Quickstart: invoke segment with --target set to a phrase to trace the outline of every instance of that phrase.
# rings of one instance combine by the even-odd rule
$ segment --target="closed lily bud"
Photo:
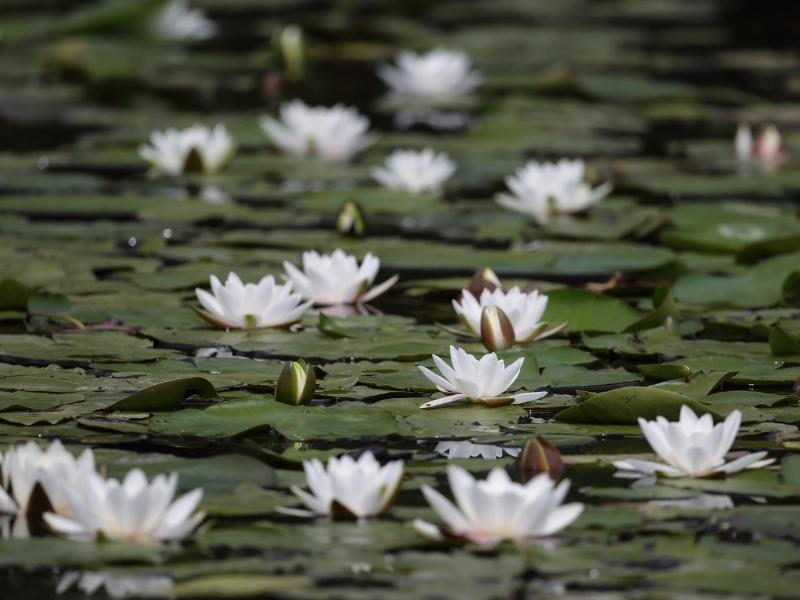
[[[516,461],[518,475],[520,482],[524,484],[541,473],[547,473],[554,482],[559,481],[564,472],[565,466],[559,451],[548,441],[543,437],[534,437],[527,441]]]
[[[287,79],[292,80],[298,80],[303,77],[305,69],[305,47],[303,31],[298,25],[288,25],[281,30],[278,37],[278,43],[285,69]]]
[[[309,403],[314,395],[316,384],[316,377],[313,368],[302,359],[299,359],[285,365],[279,376],[275,390],[275,399],[280,402],[292,405],[300,405]]]
[[[497,289],[504,289],[499,278],[491,268],[484,268],[477,271],[473,276],[467,288],[468,290],[474,297],[479,298],[484,289],[491,292]]]
[[[785,152],[785,148],[783,138],[777,127],[772,124],[766,125],[755,141],[753,150],[756,157],[768,161],[775,161],[780,159]]]
[[[738,159],[743,162],[746,162],[752,159],[753,155],[753,145],[754,143],[752,130],[750,126],[746,124],[740,124],[737,129],[734,141],[735,152]]]
[[[497,306],[484,307],[481,316],[481,341],[488,350],[493,351],[501,350],[509,347],[513,345],[515,341],[515,332],[512,324],[505,312]]]
[[[336,221],[336,228],[339,233],[346,236],[357,237],[363,237],[366,231],[366,220],[361,206],[356,202],[347,200],[341,205]]]

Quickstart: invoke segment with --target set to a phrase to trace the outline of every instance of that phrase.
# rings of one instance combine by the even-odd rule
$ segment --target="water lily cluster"
[[[397,282],[399,276],[395,275],[372,287],[380,268],[380,260],[368,252],[360,263],[356,257],[338,249],[330,254],[321,254],[315,251],[303,252],[301,269],[288,262],[284,263],[286,283],[277,283],[273,275],[265,275],[256,283],[244,283],[236,272],[230,272],[224,284],[214,275],[210,276],[211,293],[198,287],[195,291],[201,306],[195,309],[199,315],[217,328],[228,329],[232,328],[249,329],[290,326],[300,320],[305,312],[313,306],[361,305],[377,298]]]
[[[427,382],[418,388],[434,394],[418,408],[473,411],[536,402],[548,396],[547,386],[537,385],[538,368],[531,359],[526,367],[525,347],[565,331],[568,323],[547,320],[550,299],[545,291],[523,286],[505,288],[493,272],[484,270],[451,304],[462,329],[445,328],[461,340],[449,346],[449,359],[431,354],[432,363],[416,365]],[[413,524],[418,532],[437,542],[458,541],[489,547],[505,542],[522,543],[556,534],[577,520],[585,507],[579,502],[567,502],[571,481],[560,478],[566,466],[554,446],[542,442],[523,449],[461,440],[439,441],[434,452],[449,458],[497,459],[508,456],[537,463],[530,469],[518,468],[516,481],[504,468],[493,468],[483,480],[454,464],[446,469],[452,500],[430,484],[421,486],[422,494],[441,522],[416,519]],[[83,540],[104,537],[144,543],[181,539],[193,531],[203,517],[196,509],[201,493],[198,489],[174,501],[176,477],[157,476],[149,483],[142,472],[134,470],[121,481],[103,478],[95,469],[91,452],[77,460],[60,448],[61,466],[36,471],[33,480],[10,484],[5,481],[5,461],[13,468],[15,457],[4,460],[4,484],[14,495],[0,495],[0,508],[25,513],[37,481],[51,502],[44,519],[60,535]],[[281,275],[265,274],[247,283],[236,272],[210,276],[210,290],[196,288],[197,314],[219,329],[301,328],[304,315],[332,307],[363,306],[388,291],[398,280],[396,273],[378,283],[382,262],[369,251],[360,258],[339,248],[328,254],[311,249],[301,253],[299,262],[284,261]],[[739,410],[715,424],[711,414],[697,414],[688,406],[681,406],[678,421],[638,419],[639,426],[659,461],[630,457],[614,461],[619,477],[638,479],[715,477],[767,466],[772,462],[763,451],[728,458],[741,424]],[[289,486],[302,507],[282,507],[281,512],[299,517],[361,520],[385,515],[401,490],[406,467],[401,459],[383,460],[368,450],[353,455],[331,456],[326,463],[316,458],[303,462],[306,486]],[[335,168],[357,160],[377,141],[368,118],[352,105],[314,106],[295,98],[259,120],[260,130],[284,160],[319,161]],[[505,178],[506,189],[493,199],[502,207],[525,216],[538,227],[552,226],[590,210],[611,193],[613,187],[580,159],[563,158],[553,162],[530,161]],[[426,53],[403,51],[377,71],[392,103],[430,110],[440,106],[467,106],[483,79],[467,55],[456,50],[437,48]],[[170,176],[219,173],[232,159],[236,144],[223,124],[212,128],[198,126],[154,132],[139,154],[157,171]],[[371,179],[392,192],[445,197],[459,164],[447,153],[429,147],[393,149],[380,164],[368,163]],[[275,400],[296,407],[313,401],[316,388],[315,367],[301,359],[285,366],[275,387]],[[776,161],[784,149],[777,129],[766,128],[754,136],[749,128],[741,127],[734,143],[739,162]],[[162,15],[161,30],[193,31],[182,36],[197,39],[211,31],[183,3],[173,2]],[[287,71],[297,78],[303,69],[303,32],[291,25],[278,38]],[[357,204],[349,200],[340,231],[363,235],[363,219]],[[131,509],[142,515],[148,526],[123,518]],[[487,351],[478,353],[461,346],[479,341]]]
[[[96,469],[93,451],[87,448],[76,458],[57,439],[44,449],[33,442],[12,447],[2,454],[2,486],[0,490],[0,512],[13,516],[22,526],[14,530],[16,535],[26,535],[25,524],[32,518],[40,517],[53,532],[66,538],[81,541],[106,540],[139,544],[155,544],[182,540],[191,534],[205,516],[197,508],[204,492],[197,488],[175,499],[178,482],[177,475],[157,475],[149,480],[141,469],[132,469],[122,480],[106,477]]]

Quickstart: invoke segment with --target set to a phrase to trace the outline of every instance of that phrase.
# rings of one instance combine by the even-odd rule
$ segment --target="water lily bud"
[[[355,237],[361,237],[365,234],[366,228],[366,222],[363,211],[359,204],[353,201],[345,201],[341,206],[336,221],[336,227],[338,232],[343,235]]]
[[[762,131],[755,141],[754,152],[757,157],[766,161],[774,161],[780,159],[785,150],[783,138],[777,127],[772,124],[768,124]]]
[[[298,25],[288,25],[282,29],[278,37],[278,44],[283,60],[287,79],[292,80],[298,80],[303,77],[305,69],[305,47],[303,31]]]
[[[481,341],[488,350],[493,351],[501,350],[509,347],[513,345],[515,341],[515,335],[513,325],[504,311],[496,305],[491,307],[484,307],[481,316]]]
[[[470,293],[476,298],[480,297],[481,293],[485,290],[492,292],[496,289],[503,289],[501,281],[492,269],[488,268],[484,268],[477,271],[473,276],[467,288]]]
[[[746,124],[739,124],[736,133],[734,141],[735,152],[738,159],[743,162],[746,162],[752,159],[753,155],[753,135],[750,126]]]
[[[534,437],[527,441],[516,461],[517,472],[521,483],[526,483],[540,473],[548,473],[554,482],[560,480],[565,468],[564,463],[559,451],[548,441],[543,437]]]
[[[275,399],[280,402],[292,405],[298,405],[307,404],[313,397],[316,385],[316,377],[313,368],[306,363],[302,358],[285,365],[279,376],[275,390]]]

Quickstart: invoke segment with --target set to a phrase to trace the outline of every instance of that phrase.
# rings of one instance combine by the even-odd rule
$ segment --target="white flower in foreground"
[[[532,392],[503,395],[517,378],[525,359],[521,357],[507,367],[502,359],[498,359],[495,353],[486,354],[479,360],[462,349],[450,345],[450,352],[452,367],[436,355],[431,355],[441,374],[440,376],[424,366],[417,366],[427,378],[436,385],[437,389],[448,395],[423,404],[419,408],[431,408],[463,400],[493,406],[530,402],[546,396],[548,392]]]
[[[216,32],[217,28],[213,21],[209,20],[200,9],[190,9],[187,0],[170,0],[156,15],[153,19],[151,25],[154,33],[162,39],[180,41],[184,40],[201,41],[213,37]]]
[[[445,153],[437,153],[430,149],[425,149],[421,151],[401,150],[393,152],[387,159],[384,166],[373,168],[371,174],[374,179],[389,189],[409,192],[415,194],[419,194],[425,192],[440,193],[443,185],[453,174],[457,168],[456,163],[449,158]]]
[[[354,108],[341,105],[330,107],[319,106],[311,107],[298,99],[280,106],[280,121],[270,117],[261,118],[260,125],[263,131],[279,149],[290,155],[300,157],[317,157],[324,160],[339,162],[348,161],[372,143],[372,138],[368,135],[369,121]]]
[[[529,215],[539,224],[547,224],[553,215],[577,213],[587,209],[607,195],[613,187],[607,182],[593,189],[584,181],[585,173],[584,162],[579,159],[573,160],[563,159],[556,163],[544,163],[530,162],[505,179],[511,194],[499,194],[495,200],[506,208]]]
[[[698,418],[687,405],[681,407],[679,422],[670,422],[660,415],[654,422],[639,418],[638,422],[648,442],[664,463],[632,459],[617,461],[613,464],[621,471],[616,476],[635,478],[658,475],[674,478],[689,477],[699,478],[722,474],[731,474],[744,469],[760,468],[772,463],[774,459],[761,460],[767,455],[765,451],[750,453],[730,462],[725,462],[725,457],[735,440],[741,421],[741,413],[737,410],[732,411],[723,422],[715,425],[710,413]]]
[[[92,450],[87,448],[77,459],[65,449],[59,440],[55,440],[44,450],[33,442],[13,447],[2,455],[2,488],[0,488],[0,512],[13,513],[28,513],[33,492],[37,484],[41,484],[53,511],[64,513],[69,510],[66,488],[76,485],[85,473],[94,471],[95,465]]]
[[[556,485],[547,473],[542,473],[523,485],[512,481],[502,468],[493,468],[485,480],[476,480],[464,469],[455,465],[448,465],[448,475],[451,491],[455,499],[456,506],[435,489],[423,485],[422,490],[427,500],[445,522],[444,528],[418,519],[413,524],[422,535],[436,539],[454,537],[485,546],[493,546],[505,541],[523,542],[535,538],[552,535],[572,523],[582,513],[584,506],[580,503],[562,504],[571,484],[567,479]]]
[[[278,285],[272,275],[265,276],[257,283],[244,284],[235,272],[230,272],[224,286],[215,275],[210,276],[211,293],[199,288],[195,289],[196,295],[205,310],[196,309],[199,315],[218,328],[238,328],[249,329],[287,326],[299,320],[312,303],[308,302],[303,303],[301,293],[292,293],[292,283]]]
[[[461,301],[453,300],[452,304],[457,314],[474,335],[481,337],[484,309],[496,307],[501,309],[513,327],[514,338],[513,342],[524,343],[550,336],[563,329],[565,323],[547,331],[547,323],[542,322],[541,319],[547,307],[548,296],[537,291],[523,292],[516,286],[507,291],[497,287],[493,290],[483,289],[478,300],[468,289],[462,290]]]
[[[435,448],[435,452],[443,455],[450,459],[457,459],[470,458],[479,456],[485,459],[491,460],[500,458],[505,454],[512,457],[517,457],[521,452],[521,448],[513,448],[490,444],[475,444],[467,440],[459,441],[439,442]]]
[[[308,493],[296,486],[292,486],[292,490],[313,514],[352,518],[362,518],[378,516],[388,509],[399,487],[404,471],[403,460],[392,461],[382,466],[371,452],[365,452],[356,460],[347,455],[340,458],[332,457],[328,460],[327,470],[317,458],[303,463],[307,483],[312,493]]]
[[[223,124],[218,124],[211,128],[198,124],[182,130],[172,128],[162,131],[154,131],[151,135],[150,143],[139,145],[139,156],[149,162],[156,171],[168,175],[175,176],[186,173],[214,174],[221,170],[230,161],[235,151],[234,141]]]
[[[396,59],[396,65],[385,65],[379,71],[379,75],[389,87],[393,96],[400,98],[430,100],[437,100],[457,98],[468,95],[481,81],[480,75],[472,68],[472,64],[468,56],[461,52],[438,48],[424,54],[407,51],[400,52]]]
[[[321,306],[328,306],[340,304],[363,304],[378,297],[391,287],[398,279],[397,274],[379,285],[369,289],[378,273],[380,266],[380,260],[369,252],[365,255],[360,266],[356,258],[337,248],[332,254],[321,254],[315,251],[305,251],[302,256],[302,271],[287,261],[283,265],[288,278],[303,297]]]
[[[132,469],[121,482],[116,479],[105,479],[95,472],[85,473],[78,485],[66,489],[71,513],[69,517],[46,512],[43,519],[57,533],[65,537],[81,541],[100,539],[142,544],[151,544],[184,539],[194,530],[204,517],[203,512],[195,512],[203,493],[201,489],[195,489],[173,501],[177,486],[177,475],[156,475],[150,483],[141,469]]]

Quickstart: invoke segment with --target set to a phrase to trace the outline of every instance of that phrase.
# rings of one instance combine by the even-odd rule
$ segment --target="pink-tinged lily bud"
[[[505,312],[500,308],[496,306],[484,307],[481,316],[481,341],[488,350],[493,351],[501,350],[509,347],[513,345],[515,341],[514,327]]]
[[[481,294],[485,289],[491,292],[497,289],[504,289],[502,284],[499,278],[491,268],[484,268],[475,272],[467,288],[467,289],[474,297],[479,298]]]
[[[299,359],[285,365],[280,374],[275,389],[275,399],[280,402],[292,405],[297,405],[308,404],[314,395],[316,384],[316,378],[313,367],[309,366],[303,359]]]
[[[534,437],[527,441],[516,461],[518,476],[521,483],[526,483],[541,473],[547,473],[554,482],[558,482],[562,477],[565,467],[561,454],[552,444],[543,437]]]
[[[775,125],[770,124],[765,127],[755,141],[753,150],[755,157],[768,162],[773,162],[782,158],[785,153],[785,147],[782,135]]]

